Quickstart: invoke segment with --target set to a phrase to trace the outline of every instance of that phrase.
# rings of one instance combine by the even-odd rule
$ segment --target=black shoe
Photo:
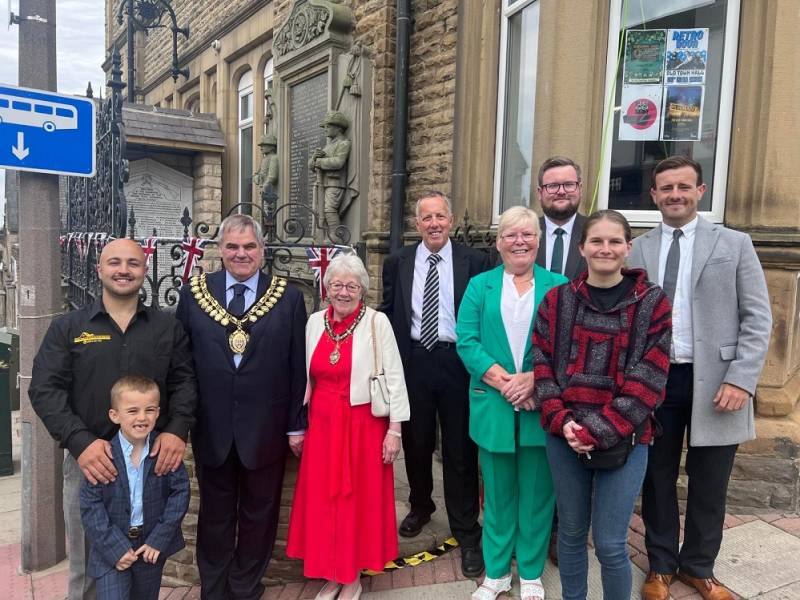
[[[472,578],[477,578],[484,572],[484,561],[481,549],[478,545],[474,547],[462,548],[461,563],[462,572],[465,577]]]
[[[401,536],[409,538],[417,536],[421,531],[424,525],[431,521],[430,514],[424,514],[418,513],[412,510],[403,520],[399,528],[399,533]]]

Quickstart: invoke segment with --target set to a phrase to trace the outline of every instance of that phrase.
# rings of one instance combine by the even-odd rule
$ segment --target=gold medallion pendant
[[[239,327],[234,332],[229,335],[229,346],[234,354],[243,354],[249,340],[249,335]]]
[[[335,348],[331,353],[329,356],[329,361],[331,365],[333,365],[337,364],[340,358],[340,353],[338,345],[338,343]]]
[[[274,307],[282,296],[286,288],[287,280],[273,277],[268,288],[261,298],[257,300],[243,316],[238,317],[231,314],[212,296],[207,287],[206,273],[191,278],[190,289],[200,309],[221,325],[226,328],[230,325],[235,326],[235,330],[229,334],[229,346],[234,354],[243,354],[248,344],[250,335],[247,330]]]

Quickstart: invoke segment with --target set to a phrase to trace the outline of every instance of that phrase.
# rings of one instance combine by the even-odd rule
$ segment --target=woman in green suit
[[[511,588],[511,557],[516,556],[520,579],[522,600],[545,600],[540,578],[546,557],[554,505],[554,493],[545,450],[545,435],[539,423],[539,412],[533,410],[533,385],[531,333],[538,304],[547,291],[567,281],[565,277],[551,273],[535,264],[539,240],[539,222],[536,212],[519,205],[506,210],[500,218],[496,245],[503,264],[470,280],[457,319],[457,350],[470,376],[470,435],[477,445],[484,484],[484,518],[483,551],[486,568],[485,580],[472,596],[473,600],[492,600]]]

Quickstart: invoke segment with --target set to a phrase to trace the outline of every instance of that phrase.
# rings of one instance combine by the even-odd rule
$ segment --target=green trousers
[[[479,447],[479,458],[484,484],[483,552],[487,577],[500,578],[510,573],[512,554],[516,557],[519,575],[524,579],[535,579],[541,576],[546,560],[555,502],[552,480],[544,447],[522,447],[517,444],[515,453],[494,453]]]

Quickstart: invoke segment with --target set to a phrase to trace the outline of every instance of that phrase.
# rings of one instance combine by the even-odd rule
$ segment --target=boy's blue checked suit
[[[181,531],[181,522],[188,508],[190,495],[189,480],[183,464],[174,472],[158,478],[153,471],[157,457],[145,457],[142,499],[144,520],[141,533],[137,539],[129,539],[131,511],[130,495],[125,462],[118,435],[111,439],[113,459],[118,475],[116,480],[106,485],[92,485],[86,480],[80,492],[81,516],[91,547],[86,574],[98,579],[98,598],[129,599],[143,600],[158,597],[162,570],[167,557],[186,546]],[[155,565],[144,562],[142,556],[128,569],[120,572],[116,568],[116,563],[130,548],[136,549],[145,543],[161,552]],[[149,435],[151,447],[157,433],[153,432]]]

